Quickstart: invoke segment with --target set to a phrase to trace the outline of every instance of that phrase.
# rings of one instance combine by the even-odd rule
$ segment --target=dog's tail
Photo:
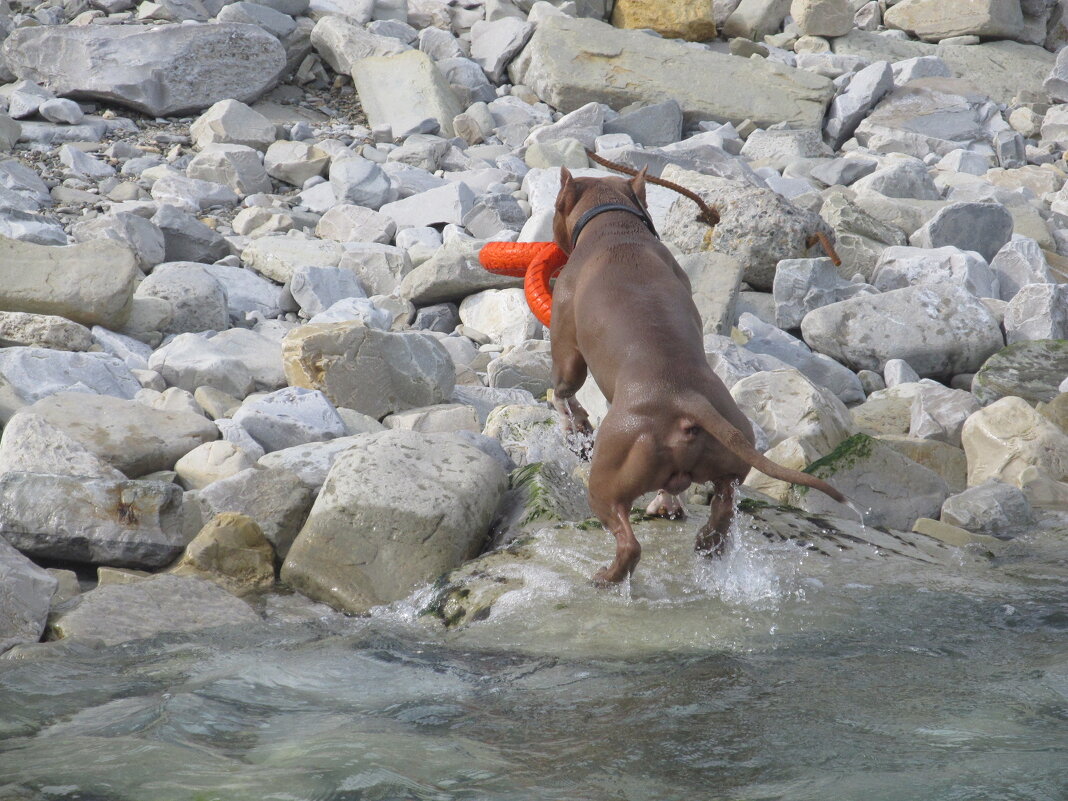
[[[812,475],[777,464],[755,449],[744,435],[715,409],[713,405],[703,396],[697,396],[689,403],[685,404],[684,412],[693,417],[700,427],[726,447],[730,451],[752,467],[772,478],[817,489],[840,503],[847,503],[845,496],[828,483]]]

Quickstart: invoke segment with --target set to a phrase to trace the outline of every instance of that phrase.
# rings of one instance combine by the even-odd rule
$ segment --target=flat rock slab
[[[204,25],[114,26],[41,26],[20,29],[6,39],[1,52],[8,67],[19,77],[39,83],[58,95],[89,98],[115,102],[153,116],[170,116],[202,110],[223,99],[251,102],[273,85],[286,65],[286,53],[278,39],[257,26],[245,24],[208,24]]]
[[[682,108],[687,124],[710,119],[739,123],[748,118],[761,127],[784,121],[796,127],[819,128],[834,89],[830,81],[819,75],[761,59],[753,60],[690,48],[682,43],[616,28],[597,20],[553,17],[541,22],[528,44],[508,69],[513,83],[528,85],[551,106],[568,113],[590,102],[602,102],[618,109],[637,102],[656,103],[672,96]]]
[[[127,246],[111,241],[95,241],[61,247],[38,245],[0,236],[0,306],[3,310],[60,316],[88,326],[99,325],[113,329],[121,328],[127,317],[136,282],[142,276],[134,252]]]
[[[454,133],[452,119],[463,111],[463,107],[446,80],[429,56],[416,49],[397,54],[386,56],[371,56],[356,61],[352,68],[352,76],[355,88],[371,125],[390,125],[395,136],[404,136],[410,133],[434,131],[423,130],[423,122],[429,118],[436,122],[443,136],[452,137]]]
[[[169,632],[187,632],[228,625],[257,623],[261,618],[249,605],[215,584],[199,578],[161,575],[126,584],[112,584],[99,587],[83,595],[76,608],[58,616],[50,628],[56,638],[89,638],[102,640],[108,646]]]
[[[8,473],[0,477],[0,535],[21,551],[32,557],[120,567],[159,568],[180,555],[186,543],[181,527],[182,489],[170,482],[92,479],[32,473]]]
[[[973,380],[972,392],[984,407],[1006,396],[1018,396],[1031,403],[1049,402],[1060,393],[1058,387],[1068,375],[1068,340],[1036,340],[1012,344],[991,356],[981,367]]]

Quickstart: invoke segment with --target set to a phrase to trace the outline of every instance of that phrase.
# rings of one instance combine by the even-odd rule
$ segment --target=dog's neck
[[[571,235],[571,243],[572,251],[577,245],[579,237],[586,225],[596,217],[606,212],[621,211],[629,213],[639,217],[654,236],[659,239],[658,233],[646,209],[640,203],[636,206],[620,202],[605,202],[597,205],[585,211],[572,228]]]

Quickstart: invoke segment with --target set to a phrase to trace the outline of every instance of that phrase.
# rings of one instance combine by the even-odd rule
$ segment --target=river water
[[[1046,531],[1022,536],[995,549],[949,549],[938,563],[868,554],[817,554],[740,531],[726,559],[710,563],[678,545],[686,527],[667,525],[643,539],[646,557],[630,585],[605,592],[580,579],[610,550],[601,532],[591,532],[589,553],[568,553],[542,532],[554,569],[532,566],[525,588],[497,602],[489,619],[452,631],[419,614],[431,589],[365,618],[283,615],[259,626],[159,638],[103,649],[68,647],[50,657],[0,661],[0,800],[5,801],[330,801],[376,799],[532,801],[540,799],[875,801],[1062,801],[1068,798],[1068,532]]]

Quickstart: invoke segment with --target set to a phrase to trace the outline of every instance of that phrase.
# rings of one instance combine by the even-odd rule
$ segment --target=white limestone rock
[[[244,428],[263,448],[266,453],[312,442],[336,438],[346,434],[346,427],[336,409],[321,392],[297,387],[288,387],[269,394],[247,400],[233,416],[233,421]]]
[[[1023,287],[1014,295],[1005,312],[1004,325],[1007,343],[1011,344],[1028,340],[1059,340],[1068,339],[1068,284],[1045,283],[1041,284],[1029,284]]]
[[[971,415],[962,428],[962,444],[968,459],[968,486],[977,486],[993,478],[1015,486],[1022,486],[1022,473],[1029,467],[1036,467],[1055,481],[1068,481],[1068,435],[1052,422],[1037,412],[1023,398],[1008,396],[994,402]]]
[[[1009,242],[1005,243],[990,262],[990,267],[997,279],[1000,300],[1011,301],[1022,288],[1029,284],[1053,283],[1053,277],[1046,258],[1038,242],[1028,237],[1013,235]]]
[[[459,315],[464,324],[485,334],[494,342],[506,346],[515,346],[526,340],[540,338],[542,327],[530,310],[524,293],[519,289],[508,289],[498,290],[490,289],[469,296],[462,301],[459,308]]]
[[[961,430],[966,419],[979,409],[979,403],[971,393],[966,391],[951,389],[935,382],[924,379],[919,382],[919,388],[912,401],[909,435],[914,438],[939,440],[958,447],[961,445]]]
[[[950,245],[937,248],[895,247],[887,248],[880,257],[875,269],[873,284],[881,293],[912,286],[936,283],[951,283],[959,286],[978,298],[997,298],[999,291],[998,279],[984,258],[974,251],[966,251]]]
[[[435,126],[446,137],[454,136],[452,121],[463,109],[455,94],[438,69],[426,54],[415,49],[390,56],[369,56],[354,63],[352,69],[353,81],[371,127],[388,124],[397,138],[420,132],[432,133]]]
[[[777,263],[772,289],[775,305],[775,324],[782,329],[798,329],[805,315],[814,309],[864,294],[872,294],[875,290],[870,285],[853,283],[842,278],[829,258],[812,259],[784,259]]]

